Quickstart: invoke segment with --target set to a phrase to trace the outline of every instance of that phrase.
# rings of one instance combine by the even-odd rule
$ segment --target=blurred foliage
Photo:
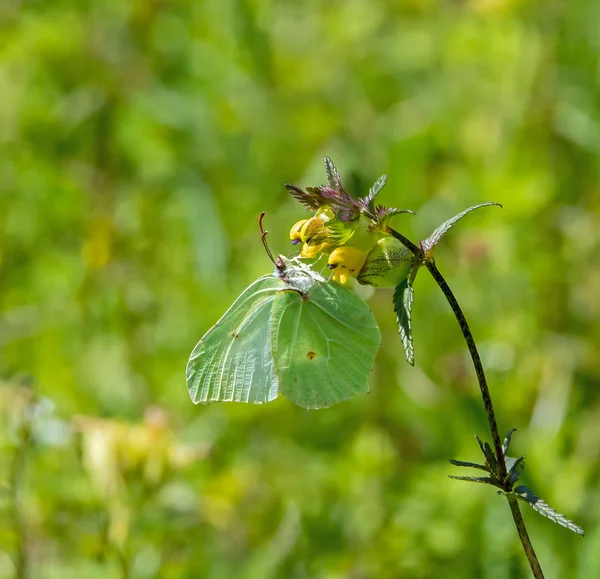
[[[322,156],[332,156],[350,193],[364,195],[379,174],[390,174],[380,202],[418,211],[395,219],[395,226],[415,240],[466,206],[491,199],[505,209],[474,214],[449,234],[435,256],[465,311],[482,352],[502,432],[517,426],[512,453],[528,455],[522,482],[587,530],[585,540],[526,510],[523,514],[547,577],[600,577],[600,178],[600,3],[596,0],[398,0],[394,1],[152,0],[5,0],[0,7],[0,278],[0,579],[11,577],[26,564],[34,579],[135,577],[206,578],[517,578],[530,576],[506,503],[487,488],[450,480],[448,458],[478,459],[472,434],[488,435],[474,375],[459,330],[442,295],[426,274],[416,278],[413,317],[416,368],[405,363],[389,290],[378,290],[370,300],[384,337],[372,378],[372,392],[326,411],[307,412],[282,399],[265,406],[191,405],[183,371],[193,345],[250,282],[270,270],[255,220],[264,209],[273,251],[288,252],[290,225],[307,215],[282,187],[286,181],[302,186],[322,183]]]

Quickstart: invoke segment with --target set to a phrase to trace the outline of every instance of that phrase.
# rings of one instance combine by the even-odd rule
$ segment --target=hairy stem
[[[507,472],[502,449],[502,441],[500,437],[494,410],[482,363],[473,337],[465,317],[454,295],[433,261],[427,261],[425,264],[431,274],[444,294],[452,309],[458,322],[468,347],[474,366],[489,424],[496,456],[498,463],[498,476],[503,480],[506,478]]]
[[[507,472],[505,460],[493,405],[484,370],[476,345],[466,319],[458,302],[444,278],[437,268],[433,259],[426,256],[422,248],[414,244],[407,238],[389,227],[389,233],[407,247],[425,265],[445,296],[458,322],[464,337],[474,366],[489,424],[495,453],[497,460],[498,478],[504,481],[507,477]],[[516,498],[506,495],[510,508],[524,550],[535,578],[544,579],[542,570],[528,535]],[[510,491],[508,485],[505,491]]]
[[[518,504],[518,500],[513,496],[507,495],[506,497],[508,501],[515,524],[522,544],[534,576],[537,579],[544,579],[544,575],[531,542]]]

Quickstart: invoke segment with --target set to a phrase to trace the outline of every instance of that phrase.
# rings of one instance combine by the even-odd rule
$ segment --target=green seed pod
[[[404,246],[401,242],[394,238],[389,236],[385,236],[378,241],[368,254],[364,264],[357,277],[358,282],[363,285],[371,285],[377,287],[394,287],[408,276],[413,260],[413,255],[411,251]]]

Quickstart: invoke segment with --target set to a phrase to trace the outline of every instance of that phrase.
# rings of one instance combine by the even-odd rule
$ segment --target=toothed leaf
[[[311,191],[305,191],[299,187],[295,185],[291,184],[286,184],[285,187],[292,195],[296,199],[301,203],[309,210],[315,210],[320,208],[323,204],[323,200],[316,195]]]
[[[376,181],[374,185],[370,188],[369,193],[365,198],[361,199],[361,201],[365,208],[369,208],[372,206],[372,202],[375,197],[383,188],[386,184],[388,177],[385,173]]]
[[[407,277],[396,286],[393,297],[394,308],[399,326],[399,332],[403,345],[406,359],[409,364],[414,366],[414,350],[412,334],[412,325],[411,316],[414,294],[413,283],[419,266],[412,266]]]
[[[543,516],[560,525],[582,536],[585,534],[583,529],[552,508],[544,501],[535,495],[535,494],[532,490],[525,486],[522,485],[515,488],[512,494],[518,498],[526,502],[536,511]]]
[[[505,464],[506,464],[508,480],[510,481],[511,486],[515,484],[519,478],[520,474],[524,468],[524,463],[525,455],[520,456],[522,457],[517,458],[509,457],[505,456]]]
[[[439,242],[443,236],[455,223],[474,210],[482,207],[495,205],[502,207],[499,203],[493,202],[487,202],[479,204],[470,207],[446,221],[441,225],[425,240],[421,242],[421,245],[426,252],[431,251]]]
[[[403,213],[409,213],[414,215],[414,211],[406,209],[389,208],[379,205],[377,207],[368,209],[367,214],[372,221],[372,222],[368,227],[368,232],[381,231],[385,232],[389,221],[394,216]]]
[[[360,217],[360,208],[357,202],[341,188],[338,191],[326,186],[325,185],[320,187],[307,187],[306,191],[315,198],[319,200],[320,206],[329,206],[339,221],[352,221]]]
[[[325,171],[329,185],[334,189],[341,188],[341,182],[339,174],[332,160],[327,155],[324,160]]]
[[[342,221],[352,221],[359,218],[361,209],[358,202],[356,201],[341,188],[341,184],[337,190],[328,186],[312,187],[308,187],[304,190],[296,185],[286,183],[285,187],[292,195],[296,199],[305,206],[308,210],[316,210],[322,208],[330,208],[333,212],[336,218]]]
[[[487,467],[483,465],[471,462],[466,461],[462,461],[454,459],[450,459],[449,462],[454,465],[456,466],[473,468],[489,472]]]
[[[464,476],[448,475],[448,477],[456,480],[460,480],[464,481],[481,483],[485,484],[489,484],[493,486],[498,486],[495,478],[489,477],[478,477]]]
[[[502,446],[503,454],[506,455],[507,451],[508,451],[512,436],[512,434],[518,429],[514,428],[507,433],[507,434]]]
[[[487,460],[491,470],[495,473],[497,472],[497,460],[495,455],[489,443],[485,442],[484,447],[486,455]]]
[[[490,446],[487,442],[483,443],[479,437],[476,434],[475,437],[483,454],[486,459],[486,462],[489,467],[489,470],[493,473],[497,473],[497,461],[493,451]]]

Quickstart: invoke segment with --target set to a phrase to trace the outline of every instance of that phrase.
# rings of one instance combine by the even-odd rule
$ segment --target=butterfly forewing
[[[271,324],[272,306],[277,292],[282,289],[282,282],[272,276],[264,276],[255,282],[244,291],[224,315],[203,337],[193,350],[186,368],[186,378],[190,396],[194,403],[205,403],[217,401],[230,401],[256,403],[264,403],[272,400],[278,396],[278,384],[273,365],[271,338]]]
[[[313,285],[307,297],[295,291],[283,291],[278,293],[274,301],[271,333],[275,371],[279,379],[279,389],[288,399],[305,408],[324,408],[345,400],[356,394],[368,391],[368,376],[374,362],[375,355],[380,344],[380,333],[374,318],[364,301],[347,289],[336,283],[318,283]]]

